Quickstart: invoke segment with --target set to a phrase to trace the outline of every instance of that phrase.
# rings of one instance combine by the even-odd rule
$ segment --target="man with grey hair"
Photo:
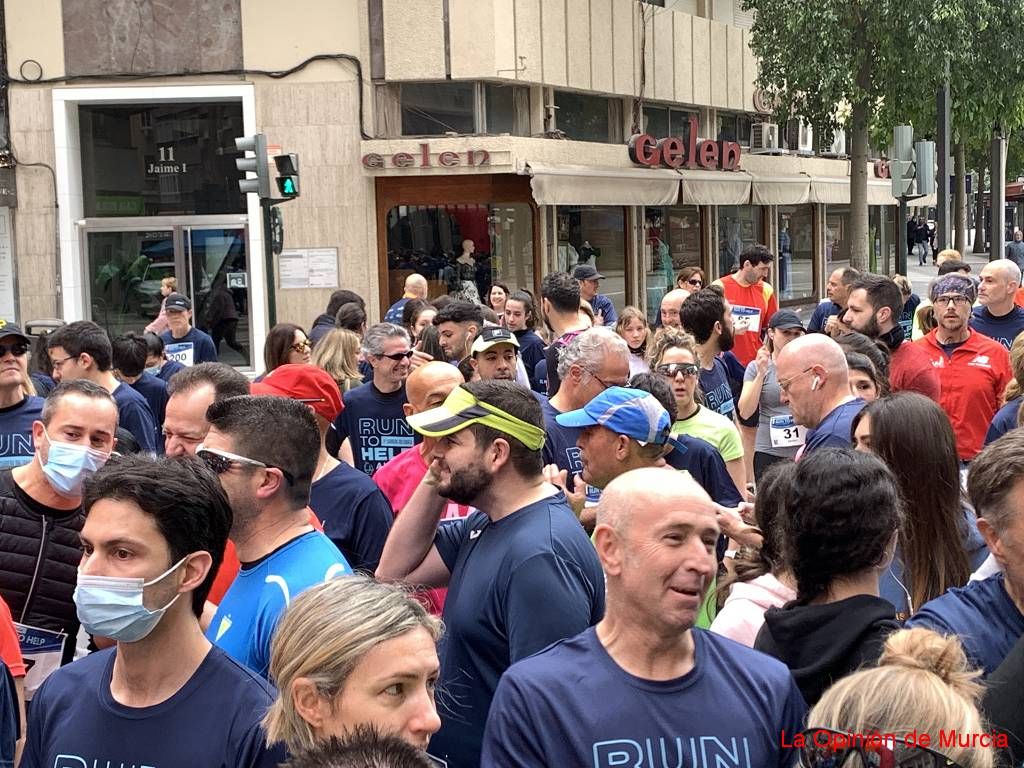
[[[1009,350],[1014,340],[1024,329],[1024,309],[1017,306],[1014,301],[1015,295],[1021,283],[1021,268],[1010,259],[1001,259],[987,263],[980,273],[980,283],[978,289],[978,300],[979,306],[974,309],[970,322],[971,328],[997,341]]]
[[[690,296],[690,292],[679,288],[670,291],[662,298],[659,309],[661,322],[662,327],[682,329],[680,315],[681,307],[684,301]]]
[[[828,447],[851,448],[851,421],[866,403],[850,396],[848,368],[843,350],[833,339],[821,334],[808,334],[787,344],[779,354],[776,364],[776,372],[780,390],[780,403],[790,406],[796,424],[806,428],[804,447],[798,457],[820,448]]]
[[[369,475],[419,440],[406,421],[403,407],[406,403],[405,381],[410,371],[410,359],[413,354],[409,335],[403,327],[389,323],[380,323],[370,327],[364,334],[362,352],[373,373],[372,380],[343,394],[343,408],[326,435],[325,445],[328,452]]]
[[[717,570],[715,547],[720,532],[715,504],[692,479],[660,469],[644,468],[626,472],[609,483],[598,506],[594,544],[604,572],[607,601],[605,615],[597,625],[512,665],[503,675],[491,703],[484,738],[481,765],[511,768],[540,768],[544,766],[736,765],[735,754],[743,753],[742,764],[770,768],[793,765],[797,756],[778,734],[801,730],[807,706],[788,669],[781,662],[695,626],[705,593]]]
[[[583,470],[577,441],[582,430],[576,427],[561,426],[556,419],[559,415],[584,407],[597,395],[609,387],[626,385],[629,378],[629,351],[626,342],[610,328],[597,327],[579,334],[561,351],[557,369],[561,384],[558,390],[549,400],[541,402],[545,424],[546,438],[543,451],[544,465],[553,464],[566,473],[566,488],[573,491],[576,477]]]
[[[807,326],[807,332],[821,332],[832,336],[843,330],[838,325],[838,318],[843,312],[847,304],[851,284],[861,275],[859,271],[851,267],[839,267],[831,272],[827,281],[826,290],[827,298],[816,307]]]
[[[1013,235],[1013,241],[1007,244],[1005,251],[1005,258],[1014,262],[1020,269],[1024,270],[1024,233],[1019,229],[1015,229]]]
[[[1014,430],[989,445],[975,458],[969,470],[967,488],[970,500],[978,516],[978,527],[994,560],[1002,569],[1001,573],[954,588],[925,604],[908,622],[907,626],[921,626],[945,634],[959,636],[972,667],[981,667],[986,675],[996,669],[1024,633],[1024,487],[1024,430]]]

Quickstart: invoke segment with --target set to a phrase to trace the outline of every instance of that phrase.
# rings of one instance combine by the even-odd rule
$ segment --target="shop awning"
[[[641,205],[654,206],[675,204],[679,195],[679,174],[672,169],[644,168],[622,168],[543,164],[530,161],[526,165],[523,172],[531,176],[531,187],[535,201],[540,205]]]
[[[752,178],[749,174],[739,171],[680,170],[676,176],[681,179],[681,203],[691,205],[746,205],[750,203]]]
[[[867,186],[867,202],[869,206],[894,206],[898,204],[898,200],[892,195],[892,185],[891,180],[875,180],[869,179]]]
[[[795,175],[783,175],[771,177],[755,175],[752,180],[751,201],[752,205],[797,205],[807,203],[810,196],[810,176],[797,174]]]
[[[809,202],[837,205],[849,204],[850,200],[849,178],[827,177],[811,177],[810,182]]]

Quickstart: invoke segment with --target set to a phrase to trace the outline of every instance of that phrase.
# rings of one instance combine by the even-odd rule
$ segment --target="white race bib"
[[[773,416],[770,420],[770,435],[772,447],[777,448],[800,446],[804,444],[805,436],[805,427],[796,424],[792,415],[786,416]]]
[[[26,700],[30,700],[36,691],[52,672],[60,667],[67,633],[48,630],[14,622],[19,641],[20,648],[26,667],[26,674],[24,682]]]
[[[165,345],[165,354],[168,359],[173,360],[187,366],[192,366],[194,363],[194,346],[192,342],[173,342]]]
[[[737,306],[733,306],[731,313],[734,327],[733,332],[737,334],[748,332],[755,333],[760,333],[761,310],[755,307]]]

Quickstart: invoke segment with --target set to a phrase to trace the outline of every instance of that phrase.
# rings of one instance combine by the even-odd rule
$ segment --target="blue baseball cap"
[[[670,434],[671,422],[669,414],[657,399],[650,393],[642,390],[616,386],[610,387],[592,399],[584,408],[556,415],[556,422],[563,426],[580,428],[592,426],[603,426],[615,433],[627,436],[637,441],[642,445],[675,443]]]

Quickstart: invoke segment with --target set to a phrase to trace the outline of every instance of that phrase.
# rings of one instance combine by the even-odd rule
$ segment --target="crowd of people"
[[[267,334],[262,372],[253,380],[216,360],[219,343],[238,344],[227,328],[214,340],[191,325],[191,303],[170,284],[153,327],[113,337],[91,321],[72,321],[35,340],[10,321],[0,327],[0,764],[36,768],[138,766],[637,766],[864,768],[989,768],[1024,761],[1024,416],[1024,315],[1020,268],[1011,260],[992,261],[975,278],[955,251],[937,253],[937,275],[920,297],[907,280],[838,268],[810,321],[778,302],[770,282],[775,255],[759,244],[744,250],[737,270],[710,283],[699,268],[683,269],[651,324],[642,308],[614,306],[591,263],[543,277],[539,295],[496,282],[483,300],[430,295],[423,275],[409,274],[402,297],[373,324],[361,296],[339,289],[309,328],[281,322]]]

